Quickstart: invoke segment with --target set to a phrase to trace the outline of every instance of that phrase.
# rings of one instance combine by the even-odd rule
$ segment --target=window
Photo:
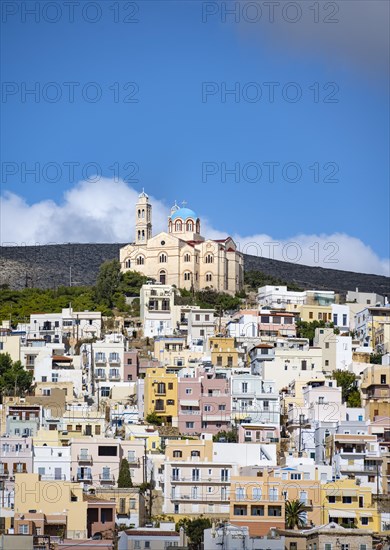
[[[242,385],[242,393],[248,393],[248,384],[247,382],[243,382]]]
[[[350,545],[347,543],[343,543],[345,544],[341,544],[341,550],[350,550]]]
[[[21,524],[23,525],[19,525],[19,530],[18,528],[19,534],[28,534],[28,525],[26,524]]]
[[[344,327],[347,326],[347,314],[343,314],[343,325]]]
[[[193,429],[194,427],[194,422],[186,422],[186,428],[189,429]]]
[[[161,382],[157,384],[157,392],[155,393],[165,395],[166,393],[166,388],[165,383]]]
[[[329,366],[329,360],[325,360],[325,366]]]
[[[301,480],[301,474],[299,473],[292,473],[290,478],[292,479],[290,480]]]
[[[336,497],[334,496],[328,496],[328,502],[331,503],[335,503],[336,501]]]
[[[262,489],[258,487],[256,487],[252,489],[252,499],[255,500],[261,500],[262,493]]]
[[[306,370],[307,368],[307,362],[306,360],[302,360],[301,363],[301,370]]]
[[[329,349],[329,344],[327,341],[325,344],[325,348],[328,349]]]
[[[199,481],[200,477],[200,470],[197,468],[193,469],[192,470],[192,481]]]
[[[192,394],[192,389],[190,388],[186,388],[185,393],[188,395]]]
[[[332,550],[332,544],[330,543],[325,543],[324,548],[324,550]]]
[[[138,256],[136,260],[136,264],[139,265],[144,265],[145,261],[144,257],[142,256]]]
[[[264,506],[251,506],[251,515],[254,516],[264,516]]]
[[[180,221],[176,221],[175,226],[175,231],[182,231],[182,222]]]
[[[116,446],[98,446],[98,456],[117,456],[117,450],[118,450]]]
[[[281,506],[268,506],[268,515],[271,516],[275,517],[279,517],[282,515],[281,512]]]
[[[168,390],[173,390],[173,383],[168,383]]]
[[[361,517],[361,524],[367,526],[368,524],[368,517]]]
[[[145,549],[149,549],[150,547],[150,541],[145,541],[144,546]]]
[[[200,457],[200,451],[196,450],[192,450],[194,451],[191,451],[191,457]]]
[[[217,356],[217,366],[222,366],[222,356]]]
[[[134,548],[135,550],[139,550],[141,547],[141,542],[137,540],[135,540],[134,543]]]
[[[186,281],[190,281],[191,279],[191,272],[185,272],[184,275],[184,280]]]
[[[180,450],[174,450],[173,453],[173,457],[176,458],[181,458],[182,456],[182,451]]]
[[[386,384],[386,375],[381,375],[381,384]]]
[[[226,409],[226,405],[219,405],[218,409],[221,411],[227,410]]]
[[[234,505],[234,515],[237,516],[246,516],[247,514],[247,506],[238,505]]]
[[[270,487],[268,493],[269,491],[269,499],[270,501],[274,501],[278,500],[278,488],[274,487]]]
[[[351,504],[352,502],[352,497],[348,496],[343,496],[342,498],[342,502],[345,504]]]
[[[313,312],[309,312],[309,319],[313,319]]]
[[[237,487],[235,492],[236,496],[236,500],[240,501],[245,499],[245,491],[243,487]]]
[[[221,469],[221,481],[228,481],[229,479],[229,470],[227,469]]]
[[[186,253],[184,256],[184,262],[189,262],[191,261],[191,257],[189,253]]]
[[[128,258],[125,262],[125,267],[127,268],[131,268],[131,260],[129,259]]]
[[[179,512],[179,504],[174,504],[174,514],[178,514]]]
[[[205,258],[205,263],[213,263],[213,255],[211,254],[207,254]]]
[[[159,258],[159,262],[162,263],[166,263],[167,261],[167,255],[165,253],[161,253],[163,254],[160,254]]]
[[[367,545],[365,544],[360,544],[360,550],[367,550]]]
[[[165,271],[161,271],[159,276],[160,282],[161,284],[165,285],[166,283],[166,273]]]

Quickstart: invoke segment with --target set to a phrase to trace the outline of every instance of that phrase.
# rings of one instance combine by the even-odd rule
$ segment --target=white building
[[[311,380],[316,378],[323,379],[322,352],[322,348],[310,347],[308,341],[304,339],[287,339],[283,341],[279,339],[276,343],[276,347],[266,350],[263,345],[257,346],[258,350],[255,358],[251,350],[250,355],[252,372],[259,374],[262,379],[267,380],[273,380],[275,383],[275,391],[278,392],[283,388],[288,386],[294,380]]]
[[[62,480],[71,481],[71,446],[39,446],[33,445],[33,472],[39,474],[41,480]]]
[[[72,356],[61,354],[62,355],[53,354],[52,350],[45,346],[41,348],[34,362],[34,382],[52,383],[54,387],[56,383],[70,382],[73,386],[73,396],[78,398],[83,396],[83,375],[81,365],[81,356]]]
[[[236,420],[244,419],[254,422],[268,423],[274,425],[279,425],[280,421],[280,398],[273,381],[263,380],[259,377],[261,376],[244,374],[245,375],[232,374],[231,379],[232,415],[232,421]]]
[[[228,336],[238,338],[244,337],[253,338],[258,337],[259,333],[259,314],[258,310],[242,310],[234,315],[231,320],[226,323],[226,329]]]
[[[280,286],[266,285],[258,289],[257,299],[259,306],[266,306],[272,309],[282,309],[291,304],[296,305],[304,305],[306,302],[306,291],[301,291],[297,292],[288,290],[286,286]]]
[[[378,305],[381,306],[385,305],[385,298],[382,296],[375,293],[362,292],[361,293],[357,287],[355,291],[348,291],[346,297],[346,302],[351,302],[358,303],[370,306],[374,306]]]
[[[92,377],[95,387],[99,387],[100,397],[109,397],[112,387],[119,382],[124,382],[124,362],[125,340],[122,334],[110,334],[105,336],[104,340],[99,341],[92,343]]]
[[[203,351],[207,350],[209,338],[214,336],[215,332],[215,328],[214,309],[198,309],[194,308],[189,311],[187,318],[188,326],[187,343],[191,349],[195,349],[199,346],[202,346]]]
[[[343,370],[350,370],[352,367],[352,337],[339,334],[335,334],[333,328],[317,328],[315,331],[315,336],[313,342],[314,346],[322,349],[322,363],[324,371]]]
[[[140,293],[140,315],[143,326],[144,337],[169,336],[173,335],[180,317],[180,306],[174,306],[176,289],[170,285],[154,284],[147,284],[142,286]]]
[[[75,340],[98,338],[101,336],[101,329],[102,325],[101,312],[92,312],[90,311],[76,312],[70,307],[68,308],[63,308],[61,312],[55,313],[32,314],[30,317],[30,323],[26,327],[27,339],[44,339],[46,342],[61,343],[64,337]]]
[[[332,311],[332,321],[337,328],[342,332],[348,332],[350,328],[350,309],[348,305],[333,304],[331,305]]]

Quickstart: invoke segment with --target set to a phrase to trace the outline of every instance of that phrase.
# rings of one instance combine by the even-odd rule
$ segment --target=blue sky
[[[14,193],[26,200],[29,205],[49,200],[61,205],[65,194],[85,176],[89,163],[96,163],[105,179],[117,174],[138,190],[144,187],[149,194],[169,206],[175,200],[184,200],[217,230],[247,236],[265,233],[279,240],[298,235],[345,234],[363,241],[380,259],[388,257],[388,199],[389,121],[388,86],[381,51],[388,37],[375,26],[376,18],[383,20],[380,4],[372,3],[372,22],[356,10],[354,17],[340,5],[337,24],[314,23],[305,3],[301,21],[288,23],[278,11],[273,25],[264,17],[255,23],[247,21],[254,13],[241,11],[223,21],[222,3],[182,2],[99,2],[101,13],[97,23],[84,20],[79,7],[71,24],[64,4],[58,3],[61,16],[56,23],[47,20],[56,16],[42,1],[38,21],[30,14],[22,14],[22,3],[14,2],[3,17],[2,32],[3,95],[2,112],[2,191]],[[267,82],[278,82],[274,102],[269,101]],[[23,97],[24,86],[30,88],[39,85],[37,103],[32,94]],[[101,90],[101,99],[95,102],[83,98],[82,90],[89,95]],[[215,92],[202,99],[202,84],[207,81]],[[275,182],[269,182],[267,165],[275,161]],[[224,162],[227,169],[240,168],[236,176],[222,177]],[[24,173],[24,167],[29,169],[38,163],[38,177]],[[223,87],[239,90],[239,96],[221,94]],[[68,82],[75,82],[74,101],[70,103]],[[335,103],[324,102],[325,96],[334,90]],[[288,101],[297,90],[302,92],[301,100]],[[69,175],[71,162],[76,162],[73,182]],[[59,89],[63,96],[58,101],[49,101]],[[202,10],[215,11],[202,22]],[[303,172],[300,180],[294,183],[295,169]],[[206,177],[204,162],[215,174]],[[85,17],[92,19],[95,15],[93,5]],[[335,181],[326,181],[336,166]],[[250,101],[261,90],[261,100]],[[319,90],[319,102],[314,101],[315,89]],[[114,4],[121,22],[115,22]],[[138,22],[124,23],[125,16]],[[124,102],[126,96],[139,102]],[[8,240],[13,233],[6,227]],[[55,175],[59,165],[62,175]],[[317,168],[319,181],[314,181]]]

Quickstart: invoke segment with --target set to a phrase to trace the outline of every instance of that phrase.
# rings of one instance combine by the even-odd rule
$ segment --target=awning
[[[357,491],[353,489],[343,489],[342,487],[334,486],[325,490],[327,495],[336,496],[342,496],[355,497],[357,493]]]
[[[360,517],[372,517],[373,515],[372,513],[368,512],[361,512],[360,515]]]
[[[356,513],[354,512],[352,512],[345,510],[331,509],[327,512],[329,513],[329,517],[342,518],[356,518]]]
[[[351,497],[355,497],[356,495],[356,490],[345,490],[341,489],[342,496]]]
[[[199,407],[200,405],[199,401],[195,400],[180,400],[180,405],[182,406],[189,407],[187,406]]]

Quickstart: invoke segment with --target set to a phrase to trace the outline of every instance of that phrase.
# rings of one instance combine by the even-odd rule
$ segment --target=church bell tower
[[[147,194],[143,191],[139,196],[138,201],[136,205],[136,221],[135,228],[136,232],[135,239],[135,243],[138,245],[145,244],[151,238],[152,234],[152,224],[151,220],[152,208],[151,204],[149,202],[149,198]]]

